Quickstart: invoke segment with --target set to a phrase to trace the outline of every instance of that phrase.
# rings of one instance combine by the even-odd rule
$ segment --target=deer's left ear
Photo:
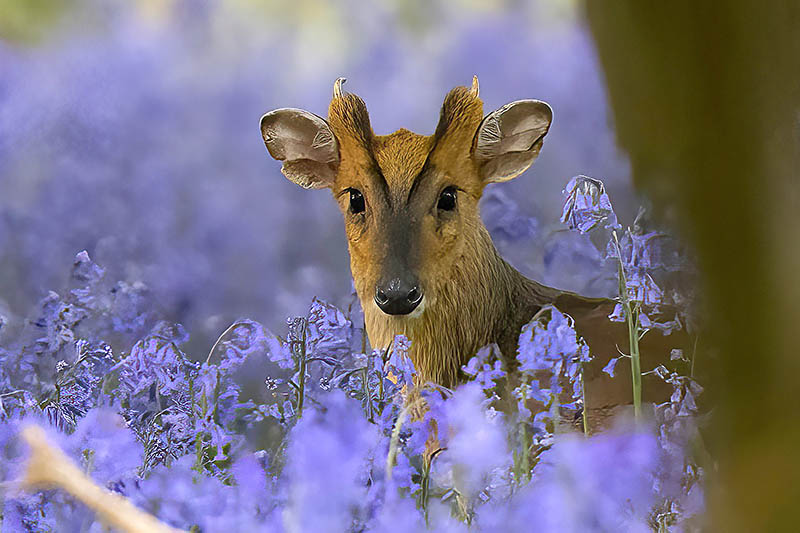
[[[508,181],[525,171],[536,159],[543,143],[543,139],[549,129],[552,119],[552,111],[549,105],[544,102],[536,100],[520,100],[508,104],[486,116],[481,123],[475,135],[473,143],[472,155],[478,166],[482,180],[487,183]]]

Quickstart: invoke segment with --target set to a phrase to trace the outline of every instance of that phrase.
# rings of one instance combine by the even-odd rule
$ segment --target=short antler
[[[338,77],[334,84],[333,91],[333,98],[341,98],[343,95],[342,86],[347,80],[343,77]]]
[[[479,97],[479,83],[477,75],[474,75],[473,78],[472,82],[472,86],[470,92],[475,98]]]

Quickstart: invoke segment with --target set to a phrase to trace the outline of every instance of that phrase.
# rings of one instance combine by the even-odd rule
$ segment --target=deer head
[[[292,181],[305,188],[330,188],[340,207],[344,218],[351,260],[351,270],[365,314],[381,314],[389,320],[415,320],[437,306],[445,287],[455,279],[454,270],[489,240],[479,214],[478,203],[486,184],[511,180],[527,169],[536,160],[553,115],[548,104],[535,100],[518,100],[484,116],[476,77],[471,88],[456,87],[445,98],[435,132],[429,137],[401,129],[389,135],[374,135],[365,103],[356,95],[343,92],[341,77],[335,84],[327,120],[302,109],[279,109],[265,114],[260,121],[263,138],[271,156],[283,162],[282,173]]]

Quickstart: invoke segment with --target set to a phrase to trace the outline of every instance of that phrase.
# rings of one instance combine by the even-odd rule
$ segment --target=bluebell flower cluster
[[[166,523],[183,529],[270,531],[452,531],[538,528],[543,531],[647,530],[649,524],[684,525],[702,514],[702,470],[685,453],[696,433],[697,399],[701,389],[694,380],[659,367],[655,372],[676,389],[670,401],[657,407],[658,428],[626,427],[592,437],[578,436],[555,421],[556,410],[581,408],[583,366],[589,354],[568,316],[548,306],[523,328],[517,359],[520,383],[503,368],[496,345],[483,348],[463,369],[475,379],[453,391],[420,383],[408,354],[411,343],[401,335],[385,350],[363,350],[363,334],[346,313],[323,301],[313,300],[306,315],[289,319],[285,338],[273,334],[257,322],[241,319],[224,330],[210,352],[196,359],[183,351],[189,335],[181,325],[156,320],[140,340],[118,347],[94,337],[97,331],[113,335],[124,316],[141,316],[122,308],[115,320],[108,315],[117,286],[80,273],[103,271],[81,252],[64,299],[53,293],[42,303],[35,334],[22,327],[2,349],[0,444],[0,475],[5,489],[0,516],[4,531],[50,531],[100,527],[90,510],[60,491],[28,493],[14,488],[24,467],[26,452],[17,435],[22,425],[31,422],[46,426],[51,439],[99,484],[122,495]],[[267,374],[260,395],[247,398],[237,373],[251,370],[253,364]],[[511,387],[516,408],[503,410],[501,397]],[[265,447],[257,436],[259,428],[276,435]],[[408,398],[421,397],[425,406],[414,413]],[[105,329],[81,329],[83,324],[105,325]]]
[[[599,180],[586,176],[581,175],[571,178],[564,190],[565,199],[560,220],[571,229],[575,229],[582,233],[586,233],[601,225],[612,228],[618,228],[617,218],[603,183]]]
[[[540,398],[547,403],[561,394],[563,379],[572,384],[571,401],[567,406],[575,407],[579,406],[583,392],[581,381],[581,365],[591,360],[588,346],[576,333],[572,319],[552,306],[544,306],[529,323],[523,326],[520,338],[517,358],[520,363],[519,369],[523,375],[533,376],[541,370],[550,373],[549,388],[536,387],[538,391],[545,395]]]
[[[320,3],[319,17],[304,17],[294,4],[267,7],[207,0],[199,4],[177,0],[153,14],[139,3],[76,0],[80,8],[45,32],[49,39],[39,47],[0,41],[0,106],[0,273],[8,306],[22,316],[40,296],[43,288],[60,286],[63,265],[83,248],[102,263],[112,279],[124,281],[119,298],[138,298],[140,280],[155,294],[164,317],[190,328],[194,347],[211,343],[225,326],[244,313],[277,330],[287,314],[302,314],[314,294],[339,304],[347,294],[350,280],[339,212],[327,195],[301,192],[280,175],[279,166],[268,158],[257,127],[258,117],[270,109],[292,105],[324,116],[333,80],[347,75],[351,89],[366,98],[377,134],[403,127],[422,133],[432,132],[442,98],[454,85],[467,84],[478,73],[487,112],[514,98],[539,98],[549,102],[558,113],[534,175],[486,191],[483,217],[505,254],[527,273],[550,284],[581,291],[586,278],[564,274],[564,266],[572,263],[575,250],[547,237],[555,224],[553,195],[562,185],[557,177],[576,166],[614,177],[617,191],[630,191],[625,163],[615,155],[601,73],[586,29],[574,12],[543,9],[536,3],[502,3],[503,9],[439,1],[401,10],[377,2],[355,8],[351,2]],[[140,339],[151,325],[120,321],[118,327],[141,327],[133,336]],[[545,261],[523,243],[533,240],[549,253]],[[508,198],[524,197],[531,199],[518,207]],[[438,73],[421,82],[417,72]],[[330,46],[347,40],[353,46]]]
[[[333,79],[345,73],[369,104],[378,133],[404,126],[425,133],[434,125],[437,99],[478,72],[487,111],[505,105],[509,94],[546,99],[560,112],[545,149],[537,165],[539,177],[562,175],[566,166],[591,168],[616,179],[616,191],[626,186],[626,165],[616,157],[606,118],[606,99],[594,53],[584,27],[561,19],[551,25],[540,6],[523,2],[503,13],[437,1],[424,7],[449,24],[435,25],[436,39],[424,38],[382,3],[325,5],[342,23],[318,31],[285,32],[294,23],[289,12],[237,14],[222,2],[176,3],[171,16],[139,17],[136,4],[83,0],[102,27],[37,49],[0,43],[0,280],[0,405],[0,522],[2,531],[100,531],[103,527],[86,507],[60,491],[17,491],[27,451],[17,436],[23,423],[37,423],[98,484],[122,495],[171,526],[202,531],[595,531],[682,528],[702,512],[702,470],[685,453],[696,440],[698,385],[690,377],[657,370],[677,390],[671,401],[657,408],[657,428],[621,428],[613,434],[574,438],[556,423],[560,409],[580,408],[585,353],[567,317],[551,309],[526,326],[517,359],[526,379],[516,383],[493,346],[483,348],[465,369],[474,382],[453,391],[418,382],[403,336],[381,351],[367,346],[358,314],[310,297],[339,301],[350,285],[338,213],[328,198],[294,189],[267,158],[253,118],[269,109],[293,104],[323,114]],[[614,293],[616,262],[579,232],[554,232],[551,196],[562,184],[549,180],[520,179],[485,193],[481,213],[501,253],[527,274],[550,285],[601,295]],[[644,302],[673,296],[655,273],[673,259],[662,237],[634,227],[619,238],[632,295]],[[569,225],[583,231],[600,231],[613,214],[603,185],[588,177],[570,184]],[[360,41],[350,54],[329,45],[332,27]],[[527,214],[512,199],[520,194],[532,199]],[[421,71],[441,73],[422,84],[414,74]],[[416,397],[425,408],[409,408]]]
[[[674,290],[670,295],[655,280],[659,275],[669,284],[669,274],[691,275],[692,267],[685,252],[675,245],[674,240],[663,232],[644,230],[645,211],[641,208],[632,226],[622,230],[600,180],[579,176],[572,179],[565,190],[566,198],[562,219],[569,227],[583,233],[595,229],[605,230],[607,236],[606,257],[618,265],[619,294],[618,302],[608,319],[620,322],[629,321],[636,342],[653,329],[666,335],[683,328],[691,334],[695,328],[691,310],[691,294]],[[702,449],[702,439],[698,427],[702,419],[697,399],[703,389],[692,376],[696,352],[688,356],[680,349],[672,349],[669,363],[675,367],[668,369],[663,363],[643,373],[654,374],[672,387],[673,392],[669,400],[655,407],[658,435],[657,442],[661,453],[673,467],[670,472],[659,466],[654,476],[654,509],[648,521],[652,528],[659,531],[695,530],[700,522],[704,489],[704,472],[697,459],[686,454],[686,449],[691,446]],[[602,370],[613,378],[620,359],[632,356],[624,354],[609,360]],[[683,368],[686,372],[682,373],[673,368]]]
[[[693,270],[685,252],[679,249],[673,238],[662,232],[645,230],[643,220],[647,214],[641,207],[632,227],[622,228],[601,180],[584,176],[576,176],[571,179],[563,192],[565,199],[561,221],[571,229],[584,233],[594,230],[602,234],[606,241],[605,257],[608,262],[616,264],[619,287],[617,303],[609,317],[610,321],[623,322],[630,319],[640,338],[652,329],[666,335],[681,329],[692,329],[691,293],[676,288],[669,292],[656,282],[657,277],[664,279],[664,285],[668,286],[672,281],[670,275],[674,278],[686,277]],[[613,378],[619,358],[612,358],[603,370]]]

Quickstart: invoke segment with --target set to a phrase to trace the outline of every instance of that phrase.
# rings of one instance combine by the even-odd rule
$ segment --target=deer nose
[[[393,278],[387,282],[377,284],[374,300],[381,310],[387,314],[394,315],[405,315],[411,313],[421,302],[423,298],[423,294],[417,283],[397,278]]]

